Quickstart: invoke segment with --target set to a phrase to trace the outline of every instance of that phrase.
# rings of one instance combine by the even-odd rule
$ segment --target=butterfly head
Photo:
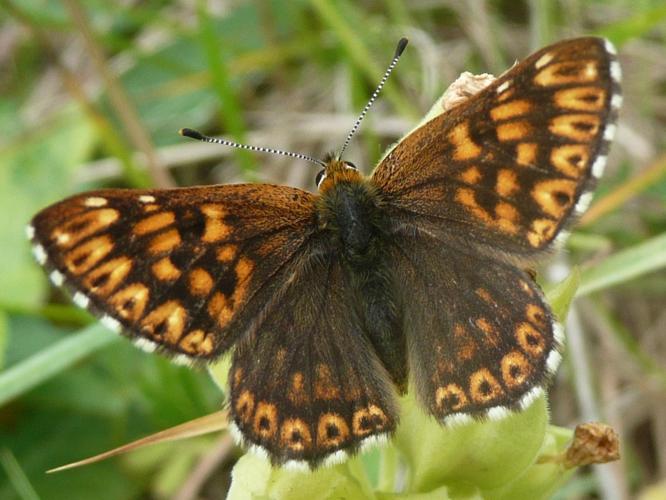
[[[358,182],[362,180],[362,175],[354,164],[348,161],[338,159],[337,157],[330,157],[325,160],[325,166],[317,175],[315,180],[320,193],[324,193],[334,185],[339,182]]]

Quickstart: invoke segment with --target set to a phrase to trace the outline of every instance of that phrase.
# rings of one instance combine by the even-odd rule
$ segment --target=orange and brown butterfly
[[[100,190],[74,196],[41,211],[27,228],[37,261],[46,268],[53,283],[69,289],[76,304],[97,314],[108,328],[124,333],[143,349],[156,350],[185,361],[213,361],[231,350],[233,358],[229,379],[232,428],[243,443],[267,454],[274,464],[310,468],[333,463],[394,433],[399,419],[397,396],[411,387],[424,410],[446,425],[481,419],[498,419],[525,408],[540,396],[561,359],[563,333],[533,279],[524,269],[546,252],[589,202],[596,179],[602,174],[621,101],[619,64],[613,46],[603,39],[588,37],[564,41],[538,51],[461,103],[445,111],[438,102],[426,121],[389,150],[369,178],[338,156],[327,158],[317,179],[318,194],[290,187],[260,184],[221,185],[163,190]],[[389,70],[406,44],[403,39]],[[187,129],[183,135],[207,139]]]

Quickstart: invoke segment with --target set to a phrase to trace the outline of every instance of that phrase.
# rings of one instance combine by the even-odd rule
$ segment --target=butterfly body
[[[537,284],[525,269],[547,250],[589,203],[596,180],[603,171],[621,101],[619,65],[612,45],[603,39],[589,37],[563,41],[541,49],[453,108],[441,108],[390,150],[368,178],[348,162],[329,157],[317,178],[318,194],[285,186],[244,184],[157,190],[103,190],[72,196],[37,213],[27,230],[36,260],[46,268],[54,284],[68,288],[75,303],[98,314],[104,324],[127,335],[145,350],[160,350],[180,360],[212,361],[232,351],[229,390],[231,427],[242,442],[268,456],[274,464],[314,468],[341,460],[368,444],[386,439],[398,426],[397,395],[412,387],[422,408],[445,425],[500,418],[529,406],[540,394],[560,362],[564,336]]]

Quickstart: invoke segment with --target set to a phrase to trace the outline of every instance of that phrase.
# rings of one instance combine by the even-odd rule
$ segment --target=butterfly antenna
[[[304,160],[325,167],[326,165],[323,161],[315,159],[304,154],[290,152],[272,148],[252,146],[238,143],[224,139],[207,136],[195,130],[188,128],[183,128],[178,131],[181,136],[189,137],[204,142],[219,144],[257,152],[271,153]]]
[[[352,129],[348,135],[338,155],[338,159],[340,159],[351,140],[357,131],[362,121],[379,94],[391,73],[397,64],[400,57],[408,43],[408,38],[401,38],[397,46],[392,60],[380,81],[377,87],[371,96],[368,102],[357,119]]]

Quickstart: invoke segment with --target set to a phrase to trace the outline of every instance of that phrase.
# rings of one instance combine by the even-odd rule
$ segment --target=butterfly
[[[397,396],[412,390],[424,411],[445,425],[500,418],[529,406],[542,392],[561,359],[563,332],[527,268],[550,249],[567,226],[589,205],[595,183],[603,172],[621,101],[620,68],[613,45],[602,38],[587,37],[563,41],[541,49],[462,102],[445,111],[438,102],[426,121],[391,148],[368,178],[340,155],[328,157],[316,178],[318,194],[290,187],[264,184],[221,185],[158,190],[105,189],[79,194],[42,210],[27,228],[36,260],[46,268],[52,282],[70,291],[74,303],[97,314],[105,326],[124,334],[145,350],[162,352],[178,360],[211,362],[230,352],[229,407],[232,431],[243,443],[268,456],[274,465],[313,468],[337,462],[369,445],[389,438],[399,423]],[[183,135],[204,138],[187,129]]]

